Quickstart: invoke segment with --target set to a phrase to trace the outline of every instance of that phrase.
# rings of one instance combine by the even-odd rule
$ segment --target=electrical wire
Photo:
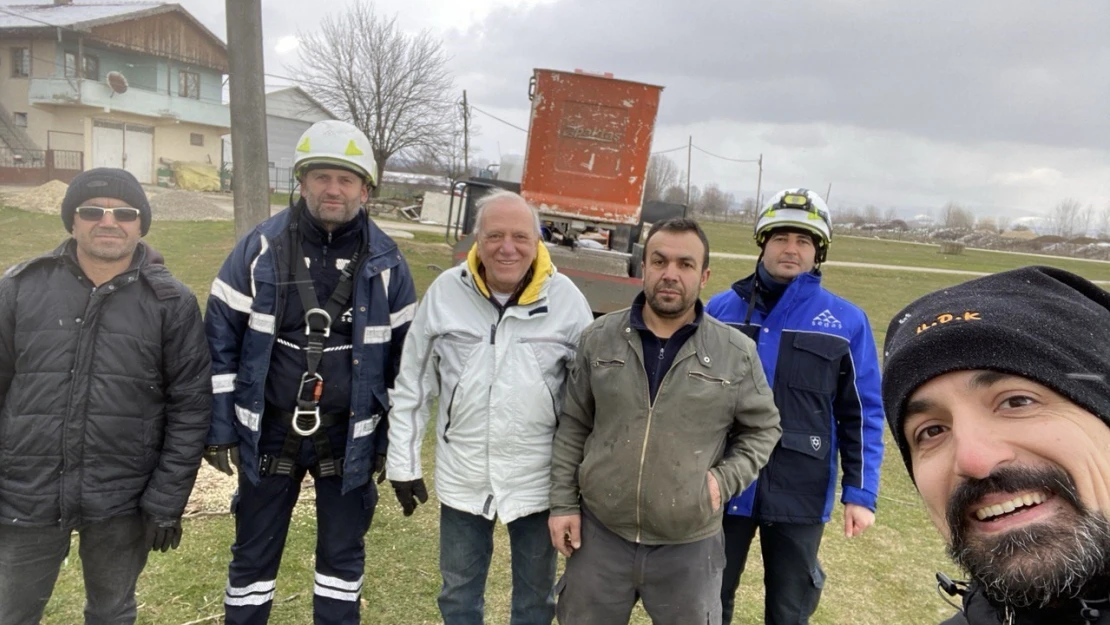
[[[652,152],[651,155],[659,155],[674,152],[681,150],[687,149],[687,146],[678,146],[670,149]]]
[[[724,157],[708,151],[696,145],[692,145],[693,148],[703,153],[712,157],[727,161],[741,163],[759,163],[759,159],[739,159]]]
[[[491,114],[479,108],[471,103],[468,107],[504,124],[526,133],[528,132],[528,130]]]

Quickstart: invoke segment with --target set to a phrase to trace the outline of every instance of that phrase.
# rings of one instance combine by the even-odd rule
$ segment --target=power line
[[[653,152],[652,151],[651,155],[659,155],[686,149],[688,146],[678,146],[670,149]]]
[[[470,108],[487,116],[495,120],[521,131],[527,133],[528,130],[491,114],[479,108],[471,103],[469,106]]]
[[[712,157],[727,161],[742,163],[759,163],[759,159],[739,159],[724,157],[710,152],[696,145],[692,145],[693,148]]]

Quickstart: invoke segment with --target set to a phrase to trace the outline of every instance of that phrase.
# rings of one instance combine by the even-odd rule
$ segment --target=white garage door
[[[96,120],[93,126],[93,156],[92,161],[93,167],[123,168],[124,124]]]
[[[93,167],[104,167],[124,168],[135,176],[140,183],[153,183],[154,173],[153,144],[153,127],[100,120],[95,120],[93,130]]]
[[[139,182],[149,184],[153,182],[154,178],[153,139],[154,128],[132,124],[126,124],[124,139],[124,168],[135,176]]]

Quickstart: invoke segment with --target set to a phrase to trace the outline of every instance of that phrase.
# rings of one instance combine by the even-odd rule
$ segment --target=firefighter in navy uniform
[[[298,202],[264,222],[239,241],[212,284],[205,321],[213,359],[214,415],[204,459],[229,475],[234,464],[239,467],[239,488],[232,506],[237,523],[225,599],[225,621],[232,625],[267,623],[275,592],[276,578],[292,512],[306,472],[314,476],[317,518],[314,620],[316,624],[358,624],[365,555],[364,540],[379,496],[372,475],[385,469],[389,397],[405,336],[415,311],[415,290],[408,267],[396,244],[369,219],[362,208],[378,173],[366,135],[348,123],[328,120],[312,125],[297,142],[294,166],[301,196]]]

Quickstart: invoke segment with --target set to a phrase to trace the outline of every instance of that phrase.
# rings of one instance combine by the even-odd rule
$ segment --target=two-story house
[[[182,160],[220,165],[222,136],[230,130],[229,108],[223,103],[223,80],[228,71],[227,45],[179,5],[153,2],[119,3],[54,0],[52,4],[0,5],[0,183],[13,171],[10,167],[45,161],[47,152],[66,155],[67,163],[59,168],[80,169],[104,166],[125,168],[143,182],[152,183],[160,160]]]

